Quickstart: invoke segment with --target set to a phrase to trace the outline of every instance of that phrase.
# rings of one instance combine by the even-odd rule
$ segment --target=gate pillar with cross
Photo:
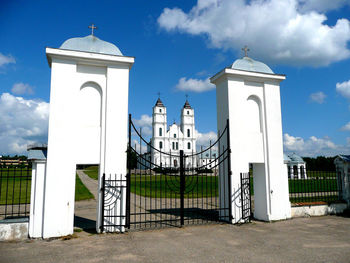
[[[216,86],[217,108],[217,124],[219,131],[224,128],[228,118],[230,130],[229,138],[232,151],[230,155],[230,163],[232,172],[231,179],[231,196],[221,194],[220,199],[224,200],[229,198],[232,203],[232,223],[243,222],[242,207],[242,199],[240,173],[249,173],[250,163],[253,167],[254,193],[254,218],[267,221],[290,218],[291,212],[288,191],[288,179],[283,161],[283,148],[280,93],[280,82],[286,79],[284,75],[275,74],[267,65],[249,58],[246,53],[243,58],[235,61],[232,66],[224,69],[210,79]],[[225,167],[220,167],[220,174],[223,178],[228,174]]]
[[[107,198],[115,201],[113,207],[109,204],[109,219],[122,225],[125,218],[111,216],[125,213],[126,197],[124,192],[118,194],[118,202],[113,199],[109,198],[110,192],[106,196],[102,195],[101,187],[104,173],[111,180],[122,180],[126,175],[126,164],[129,72],[134,62],[134,58],[123,56],[119,49],[113,44],[103,41],[91,34],[85,37],[69,39],[62,44],[60,48],[46,48],[46,54],[51,71],[50,110],[48,138],[48,150],[46,172],[44,186],[43,210],[39,213],[33,214],[30,220],[35,221],[35,217],[42,218],[41,237],[46,238],[68,235],[73,233],[76,164],[90,164],[99,165],[99,187],[97,215],[97,232],[103,223],[102,214],[104,214],[103,199]],[[40,192],[32,192],[33,195]]]

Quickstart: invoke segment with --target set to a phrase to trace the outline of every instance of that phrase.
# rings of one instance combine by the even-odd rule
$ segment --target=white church
[[[148,147],[148,155],[151,154],[151,162],[157,166],[168,167],[179,167],[179,160],[180,150],[183,150],[185,155],[192,155],[196,153],[196,135],[194,115],[194,109],[192,108],[187,99],[181,111],[180,125],[176,124],[175,122],[168,127],[167,120],[167,110],[160,98],[159,97],[153,109],[152,118],[152,137],[150,141],[151,147]],[[187,158],[186,159],[185,167],[195,167],[197,163],[195,159]]]

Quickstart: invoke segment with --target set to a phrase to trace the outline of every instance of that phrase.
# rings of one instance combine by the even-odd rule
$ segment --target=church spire
[[[186,101],[183,108],[188,109],[192,109],[187,99],[186,100]]]
[[[164,105],[160,98],[158,98],[156,103],[155,106],[162,107],[164,107]]]

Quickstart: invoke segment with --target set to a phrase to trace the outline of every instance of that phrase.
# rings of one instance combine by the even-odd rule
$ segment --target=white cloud
[[[200,132],[196,130],[197,139],[197,143],[196,141],[198,147],[203,146],[205,148],[206,148],[210,145],[210,141],[212,143],[215,143],[217,139],[217,133],[212,131],[205,133],[200,133]]]
[[[151,126],[152,124],[152,117],[146,114],[143,114],[140,119],[133,119],[133,122],[136,124],[134,125],[141,126]]]
[[[142,134],[142,136],[148,136],[152,135],[152,117],[146,114],[143,114],[140,119],[133,119],[133,122],[137,128],[141,128]]]
[[[336,91],[344,97],[350,99],[350,80],[340,83],[336,83]]]
[[[325,98],[328,97],[322,92],[318,92],[310,94],[310,97],[311,101],[321,104],[323,104],[325,102]]]
[[[13,94],[18,95],[26,95],[24,94],[30,95],[34,94],[33,87],[32,87],[28,84],[23,83],[19,82],[21,83],[15,83],[12,88],[11,91]]]
[[[348,123],[344,125],[341,129],[343,131],[350,131],[350,122],[348,122]]]
[[[16,97],[8,93],[3,93],[0,97],[0,154],[21,154],[26,153],[27,144],[31,144],[36,142],[43,143],[47,143],[47,135],[49,111],[49,103],[38,100],[27,100],[21,97]]]
[[[320,12],[325,12],[338,9],[346,5],[347,4],[349,4],[348,0],[299,0],[299,10],[303,12],[315,11]]]
[[[181,77],[175,88],[178,90],[183,91],[188,91],[199,92],[197,93],[208,91],[214,89],[215,89],[215,85],[211,84],[209,78],[208,78],[204,80],[196,79],[191,79],[193,78],[186,79],[184,76],[182,79]]]
[[[2,54],[1,52],[0,55],[0,67],[5,66],[3,65],[14,63],[12,64],[16,63],[15,59],[10,55],[6,55],[8,56]]]
[[[350,40],[350,21],[345,18],[336,20],[335,25],[329,26],[324,23],[327,19],[327,15],[313,11],[300,12],[300,6],[298,0],[254,0],[247,3],[243,0],[198,0],[196,5],[187,13],[178,8],[165,8],[158,19],[159,26],[166,31],[177,31],[195,35],[205,35],[208,39],[210,46],[226,50],[230,49],[241,51],[241,46],[248,45],[251,50],[251,56],[266,62],[294,65],[324,66],[334,62],[350,58],[350,51],[347,46]],[[324,4],[323,10],[327,9]]]
[[[318,156],[322,155],[327,156],[334,156],[340,154],[349,154],[350,150],[348,146],[344,145],[338,145],[333,142],[327,137],[322,138],[318,138],[314,136],[312,136],[306,140],[300,137],[295,137],[290,135],[286,133],[284,136],[284,151],[289,152],[295,152],[302,156]]]
[[[132,144],[131,146],[136,152],[140,154],[140,153],[142,154],[147,152],[147,145],[143,142],[142,141],[141,149],[140,148],[140,144],[139,140],[134,139],[132,140]],[[139,151],[141,150],[141,152]]]

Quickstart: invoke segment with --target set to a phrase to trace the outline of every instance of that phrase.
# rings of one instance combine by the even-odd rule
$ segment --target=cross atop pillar
[[[249,53],[247,52],[251,50],[245,45],[244,48],[241,49],[243,50],[245,54],[244,57],[248,57],[247,53]]]
[[[89,26],[87,27],[90,28],[92,30],[91,35],[94,35],[94,29],[98,29],[97,28],[94,24],[92,24]]]

